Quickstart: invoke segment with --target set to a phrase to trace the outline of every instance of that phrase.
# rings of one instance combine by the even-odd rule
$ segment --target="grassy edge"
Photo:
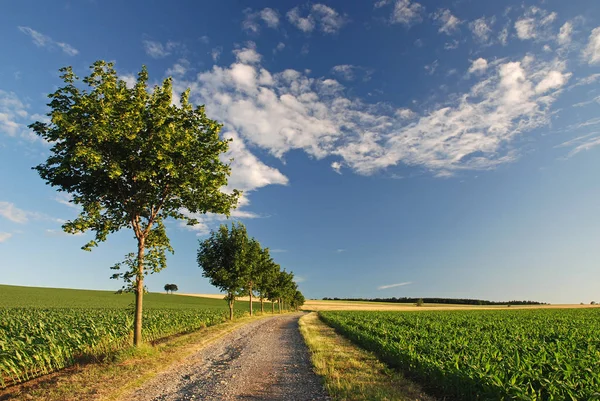
[[[323,378],[326,389],[333,400],[367,400],[371,401],[414,400],[432,401],[435,399],[424,394],[418,385],[404,378],[401,373],[389,368],[371,353],[358,347],[345,338],[335,332],[335,330],[320,320],[316,311],[302,317],[299,322],[300,331],[311,353],[311,359],[316,373]]]
[[[274,315],[266,314],[256,316],[239,318],[232,322],[227,322],[176,337],[154,345],[145,345],[139,348],[128,348],[116,354],[108,361],[76,366],[0,391],[0,400],[41,400],[50,401],[101,400],[110,401],[122,399],[147,381],[223,336],[248,323]]]

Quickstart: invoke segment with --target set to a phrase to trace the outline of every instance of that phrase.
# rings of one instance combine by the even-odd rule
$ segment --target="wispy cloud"
[[[280,17],[278,11],[271,8],[265,8],[260,11],[253,12],[252,9],[248,9],[244,10],[246,17],[242,23],[242,27],[246,32],[255,34],[259,33],[261,27],[261,23],[267,24],[267,27],[275,29],[279,26],[280,21]]]
[[[153,58],[157,59],[166,57],[171,54],[174,50],[183,48],[183,45],[178,42],[170,41],[163,45],[161,42],[148,40],[144,40],[143,44],[146,54]]]
[[[9,202],[2,201],[0,204],[0,215],[8,220],[19,224],[23,224],[27,223],[31,220],[47,220],[56,222],[60,223],[64,223],[64,220],[51,217],[39,212],[32,212],[21,209],[15,206],[13,203]]]
[[[336,249],[335,252],[339,254],[340,253],[346,252],[346,249]]]
[[[377,287],[378,290],[382,290],[392,288],[409,285],[413,283],[411,282],[402,282],[400,283],[385,285]]]
[[[288,252],[288,250],[284,249],[270,249],[269,252],[272,253],[283,253]]]
[[[72,46],[64,42],[59,42],[54,40],[50,37],[39,32],[29,27],[23,26],[19,26],[18,29],[23,33],[29,36],[32,40],[35,45],[39,47],[43,47],[51,50],[57,48],[61,49],[64,53],[70,56],[75,56],[80,52]]]
[[[13,234],[11,233],[4,232],[0,232],[0,243],[7,241],[7,240],[13,236]]]

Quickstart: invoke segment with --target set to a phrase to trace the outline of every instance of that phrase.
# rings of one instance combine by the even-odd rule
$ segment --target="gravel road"
[[[298,329],[298,320],[303,314],[286,314],[252,322],[228,334],[187,359],[184,363],[179,364],[160,374],[125,398],[134,401],[213,400],[292,400],[296,401],[329,400],[321,381],[313,372],[308,350]]]

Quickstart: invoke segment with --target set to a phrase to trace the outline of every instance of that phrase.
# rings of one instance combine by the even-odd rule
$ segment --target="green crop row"
[[[130,345],[132,336],[132,313],[129,309],[63,308],[0,308],[0,389],[10,383],[24,381],[72,365],[76,362],[105,355]],[[227,316],[223,309],[149,309],[144,312],[144,341],[152,341],[172,335],[191,331],[224,322]],[[244,315],[243,311],[236,311],[237,316]]]
[[[357,344],[373,352],[384,361],[421,383],[434,394],[461,400],[600,400],[600,309],[537,309],[533,310],[492,311],[370,312],[320,312],[320,318]]]

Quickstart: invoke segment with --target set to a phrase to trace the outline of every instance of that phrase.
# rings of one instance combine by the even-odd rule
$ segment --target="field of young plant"
[[[133,294],[116,295],[107,291],[96,291],[0,286],[0,388],[14,382],[18,382],[36,377],[71,365],[78,361],[109,354],[131,344],[133,313],[132,306]],[[227,319],[227,307],[225,301],[163,294],[147,294],[144,315],[144,337],[146,341],[152,341],[172,335],[191,331],[223,322]],[[243,315],[248,307],[248,302],[240,302],[236,312],[237,317]]]
[[[398,368],[436,394],[454,399],[471,400],[600,400],[600,309],[531,309],[533,310],[398,312],[319,312],[322,319],[352,341],[373,352],[390,365]]]

